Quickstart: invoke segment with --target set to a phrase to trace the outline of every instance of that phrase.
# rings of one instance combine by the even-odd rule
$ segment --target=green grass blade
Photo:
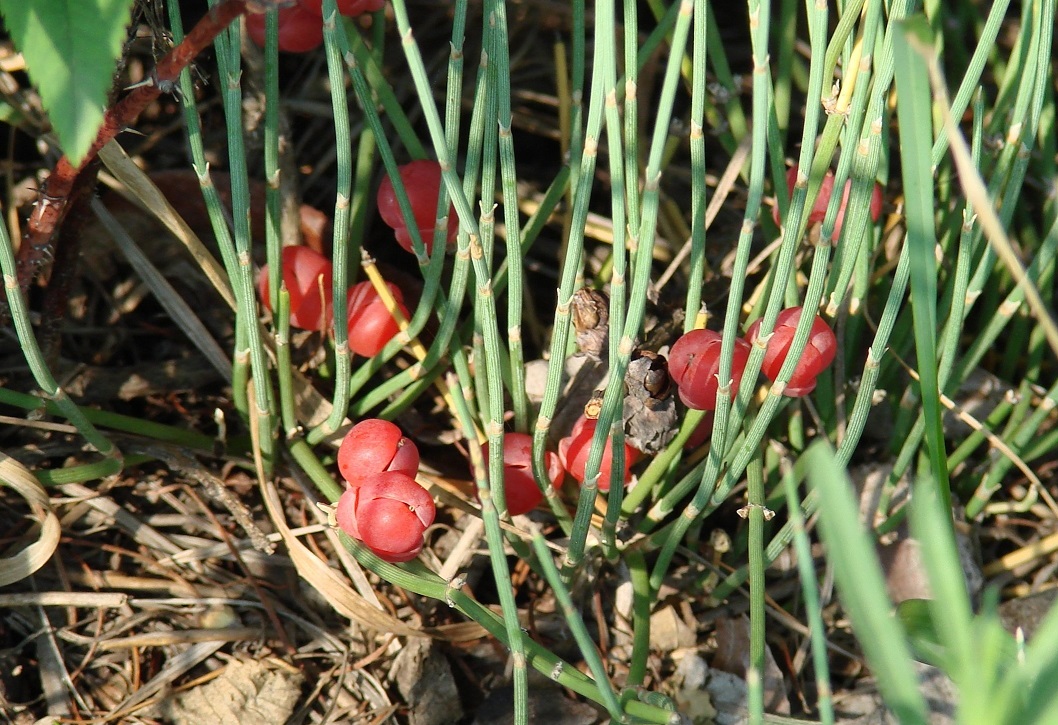
[[[931,96],[926,60],[923,56],[931,47],[924,35],[929,30],[924,17],[916,16],[902,22],[902,32],[896,32],[895,76],[900,102],[896,105],[900,128],[900,143],[907,224],[907,243],[911,256],[911,275],[912,305],[921,401],[926,422],[926,441],[932,473],[944,507],[950,511],[951,503],[937,374],[936,302],[937,276],[935,257],[936,239],[934,213],[933,169],[929,162],[933,136],[932,129]]]
[[[853,624],[854,630],[889,707],[902,724],[927,723],[926,707],[915,677],[913,663],[904,631],[891,615],[883,577],[871,538],[859,521],[857,506],[852,494],[853,486],[825,443],[819,442],[810,447],[804,457],[809,483],[825,504],[820,511],[820,523],[822,535],[844,606]]]

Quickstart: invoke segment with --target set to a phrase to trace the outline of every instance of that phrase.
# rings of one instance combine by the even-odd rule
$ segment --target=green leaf
[[[125,41],[133,0],[0,0],[0,12],[16,46],[24,56],[29,76],[38,89],[61,145],[72,163],[79,164],[87,152],[101,125],[117,61]]]
[[[932,99],[929,78],[929,64],[935,59],[937,51],[931,40],[931,33],[927,20],[920,14],[899,22],[899,32],[894,33],[894,74],[898,93],[897,116],[899,122],[901,167],[904,190],[906,222],[906,240],[911,261],[911,299],[920,393],[926,426],[925,435],[931,470],[943,507],[950,512],[951,500],[942,422],[937,357],[937,288],[934,171],[931,164],[931,149],[933,144]]]
[[[890,614],[891,606],[885,587],[884,579],[872,539],[860,522],[852,484],[824,440],[810,446],[804,457],[808,483],[817,492],[821,502],[819,510],[821,532],[842,601],[887,705],[900,723],[927,723],[926,706],[915,675],[906,633],[899,620]]]
[[[924,599],[909,599],[898,604],[896,608],[896,615],[907,633],[914,657],[921,662],[939,667],[945,666],[947,654],[934,625],[929,609],[929,602]]]

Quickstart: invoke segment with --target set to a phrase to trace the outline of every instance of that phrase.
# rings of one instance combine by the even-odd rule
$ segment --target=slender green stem
[[[836,453],[837,461],[841,467],[847,466],[855,451],[874,403],[874,393],[879,375],[879,367],[888,345],[898,313],[904,303],[910,272],[910,257],[905,247],[898,264],[882,315],[879,322],[874,341],[868,352],[861,379],[861,383],[846,430],[846,434]],[[772,539],[766,551],[767,562],[774,561],[789,545],[793,535],[793,525],[788,521]],[[741,567],[723,580],[712,593],[719,601],[726,597],[746,580],[747,567]],[[805,517],[810,516],[817,510],[820,502],[814,490],[805,499],[802,506]]]
[[[510,93],[510,64],[505,3],[500,2],[493,5],[491,25],[495,27],[493,47],[495,95],[497,108],[498,135],[508,272],[507,309],[510,391],[516,431],[528,431],[528,402],[525,390],[525,370],[522,335],[522,288],[524,281],[520,226],[518,210],[518,197]]]
[[[249,417],[257,427],[261,453],[267,472],[273,464],[275,439],[272,385],[269,376],[254,291],[251,248],[249,186],[243,137],[241,77],[238,26],[231,26],[216,38],[217,57],[221,81],[221,92],[228,135],[228,153],[231,193],[235,264],[229,271],[237,303],[236,316],[243,321],[243,347],[236,349],[237,361],[241,355],[248,359],[253,383],[253,404],[256,408]]]
[[[336,197],[333,222],[332,267],[333,279],[332,284],[333,334],[335,358],[335,381],[331,412],[323,426],[325,430],[336,431],[344,420],[348,406],[351,361],[350,357],[348,319],[348,299],[350,260],[349,256],[350,218],[350,200],[352,192],[353,162],[349,111],[344,79],[342,54],[344,43],[338,37],[345,38],[344,28],[340,32],[336,22],[338,15],[335,0],[323,0],[324,34],[329,85],[331,92],[331,107],[334,124],[337,173],[335,181]]]
[[[602,66],[595,69],[593,82],[604,84],[604,116],[611,177],[611,213],[614,233],[612,242],[609,317],[610,330],[608,352],[611,370],[620,369],[620,337],[613,332],[624,329],[625,319],[628,246],[635,248],[638,244],[636,231],[628,239],[627,229],[638,229],[638,135],[635,93],[629,91],[634,88],[635,70],[631,68],[631,74],[626,82],[626,113],[623,138],[617,99],[617,82],[616,63],[609,57]],[[611,479],[608,483],[607,508],[601,534],[602,545],[607,558],[617,559],[616,528],[624,493],[624,481],[620,479],[625,469],[624,428],[622,415],[614,415],[610,420],[608,435],[611,454]],[[625,3],[625,37],[626,59],[631,52],[627,45],[637,37],[636,26],[627,24],[636,22],[633,3]],[[625,149],[621,143],[632,137],[634,141]],[[592,469],[589,459],[585,474]],[[599,422],[596,434],[605,423]],[[619,387],[624,390],[623,381]]]
[[[602,83],[592,83],[579,165],[573,168],[571,182],[573,205],[569,235],[564,244],[565,253],[561,266],[561,275],[553,326],[546,384],[533,434],[533,474],[540,482],[547,478],[544,456],[548,435],[560,394],[570,330],[570,304],[581,269],[585,226],[587,218],[602,125],[604,88]],[[580,501],[570,534],[581,540],[586,536],[591,511],[598,488],[597,481],[587,480],[581,490]],[[610,34],[598,32],[597,37],[613,37],[612,0],[601,4],[596,13],[596,28],[610,28]],[[601,64],[607,43],[595,43],[596,65]],[[583,20],[583,3],[574,3],[574,20],[576,25],[578,17]],[[577,87],[574,83],[574,99],[578,97]],[[575,31],[574,37],[575,43],[579,36]],[[574,65],[574,80],[578,74]]]
[[[599,684],[602,703],[615,721],[620,722],[624,720],[621,707],[596,647],[589,634],[578,609],[574,603],[569,591],[564,584],[543,537],[538,534],[533,537],[533,548],[546,578],[553,590],[557,601],[585,660],[595,680]]]
[[[569,545],[563,564],[564,576],[570,576],[581,560],[591,511],[597,486],[597,479],[607,431],[624,398],[625,392],[624,378],[632,351],[643,322],[646,297],[650,282],[650,268],[653,254],[663,154],[677,86],[679,81],[680,61],[689,36],[693,5],[689,0],[681,2],[672,43],[673,52],[666,67],[658,108],[658,113],[644,174],[643,210],[638,235],[638,246],[634,248],[632,271],[633,281],[625,323],[620,333],[616,357],[611,357],[609,379],[604,395],[602,407],[585,470],[585,475]],[[600,8],[596,18],[613,23],[610,7],[604,15]],[[621,470],[613,467],[611,475],[620,478]],[[621,480],[612,481],[610,486],[623,485]],[[611,337],[615,337],[616,330],[611,329]],[[615,449],[620,441],[614,441]]]
[[[691,158],[691,247],[689,262],[687,299],[684,308],[684,331],[690,330],[702,304],[702,287],[706,266],[705,256],[706,234],[705,212],[706,206],[706,190],[705,186],[706,170],[705,115],[707,90],[706,81],[706,71],[708,56],[707,12],[704,7],[697,7],[693,20],[692,41],[693,46],[691,104],[689,127],[689,142]]]
[[[268,306],[279,313],[278,296],[284,283],[281,264],[282,228],[281,220],[282,212],[281,177],[279,158],[279,130],[280,122],[279,103],[266,102],[264,112],[264,162],[267,185],[265,207],[265,237],[269,295]],[[265,72],[265,98],[270,99],[280,99],[278,48],[278,10],[269,10],[266,15]]]
[[[793,468],[782,463],[782,477],[794,547],[796,553],[799,576],[807,614],[820,720],[823,725],[831,725],[835,720],[832,698],[832,688],[826,646],[826,633],[820,600],[820,593],[811,546],[805,527],[805,520],[801,510]]]
[[[650,622],[651,606],[654,600],[653,593],[649,585],[649,571],[642,551],[628,550],[625,555],[633,588],[633,619],[632,623],[633,647],[627,678],[627,687],[640,687],[645,679],[650,649]]]
[[[754,60],[753,99],[753,151],[750,164],[750,183],[744,218],[737,249],[729,300],[724,322],[718,378],[722,383],[718,389],[712,444],[698,490],[689,506],[685,508],[664,544],[651,576],[651,585],[655,590],[659,587],[678,544],[687,530],[699,517],[716,483],[727,441],[731,385],[731,366],[738,327],[744,283],[749,260],[755,219],[759,213],[763,193],[767,122],[770,104],[770,85],[766,58],[769,21],[769,7],[767,3],[751,2],[749,8]],[[746,382],[757,375],[763,350],[754,349],[742,378]],[[770,322],[766,316],[762,330],[774,325],[774,316]]]
[[[34,379],[48,401],[75,427],[85,440],[104,460],[89,469],[75,473],[77,480],[89,480],[84,476],[101,477],[118,473],[123,467],[122,453],[118,447],[97,429],[80,408],[69,397],[56,381],[46,362],[31,325],[29,311],[19,285],[15,257],[6,226],[0,222],[0,263],[11,317],[20,346]]]
[[[773,514],[765,508],[765,500],[762,459],[758,457],[751,462],[747,470],[747,486],[748,502],[744,513],[749,525],[749,553],[750,591],[749,597],[750,631],[749,664],[747,672],[749,723],[760,723],[764,710],[764,690],[763,683],[765,659],[765,632],[764,529],[765,518]]]
[[[502,475],[497,485],[490,485],[491,478],[477,438],[472,416],[465,400],[460,396],[455,396],[456,407],[470,454],[472,468],[489,544],[490,559],[496,586],[504,613],[504,620],[508,636],[513,643],[520,638],[519,620],[513,592],[509,584],[510,574],[503,545],[503,536],[500,526],[500,512],[506,510],[502,495],[499,500],[499,509],[495,500],[494,491],[502,491],[503,483]],[[527,723],[527,683],[525,670],[524,649],[516,646],[512,650],[515,684],[514,702],[515,708],[514,722]],[[456,388],[454,380],[449,388]]]

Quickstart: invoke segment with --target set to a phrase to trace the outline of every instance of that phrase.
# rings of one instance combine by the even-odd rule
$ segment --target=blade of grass
[[[900,126],[900,146],[907,226],[907,243],[912,258],[911,271],[912,306],[918,371],[920,376],[919,393],[926,424],[925,435],[931,472],[945,508],[950,511],[951,503],[937,374],[936,306],[937,278],[935,255],[936,242],[933,198],[933,170],[929,162],[933,136],[931,96],[925,56],[931,53],[928,24],[923,16],[914,16],[902,22],[902,31],[895,34],[895,77],[900,99],[896,109]]]
[[[988,712],[989,692],[983,686],[980,671],[989,665],[979,661],[972,642],[970,624],[972,615],[961,564],[955,546],[953,531],[950,526],[950,514],[933,482],[924,476],[916,481],[911,505],[911,528],[913,536],[918,540],[925,565],[931,593],[929,608],[936,631],[945,653],[943,668],[953,679],[961,694],[959,710],[971,717],[976,713]]]
[[[118,248],[177,325],[225,380],[231,379],[232,367],[230,359],[186,301],[178,293],[100,200],[96,198],[91,201],[92,209]]]
[[[826,504],[820,508],[820,528],[843,603],[887,705],[902,724],[909,725],[927,722],[926,707],[915,677],[913,663],[904,633],[897,620],[890,616],[891,604],[886,593],[883,576],[870,538],[859,521],[856,503],[852,496],[853,486],[831,451],[823,441],[812,445],[803,458],[809,484]]]

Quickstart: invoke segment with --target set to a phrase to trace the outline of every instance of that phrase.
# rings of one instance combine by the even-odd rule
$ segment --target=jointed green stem
[[[332,432],[338,429],[345,417],[349,398],[350,359],[348,317],[348,298],[350,261],[350,203],[353,176],[352,145],[349,112],[344,80],[342,54],[343,46],[336,23],[337,7],[335,0],[323,0],[324,34],[332,113],[334,119],[337,172],[335,181],[336,195],[333,225],[332,264],[333,274],[333,331],[336,374],[331,412],[322,429]]]
[[[218,68],[222,82],[222,97],[228,134],[229,172],[233,213],[234,268],[228,268],[237,302],[236,316],[242,320],[243,340],[244,347],[237,347],[236,354],[246,356],[249,360],[253,386],[253,403],[255,409],[249,417],[257,427],[257,435],[266,471],[272,467],[275,446],[273,396],[258,317],[253,280],[250,222],[249,187],[242,128],[242,97],[240,79],[239,31],[237,27],[231,27],[216,38]]]
[[[584,622],[567,589],[563,583],[561,577],[544,540],[539,534],[533,537],[533,547],[538,561],[543,568],[544,574],[553,591],[582,654],[600,688],[601,699],[602,703],[615,721],[619,722],[623,720],[621,707],[595,645],[587,631]]]
[[[638,233],[638,245],[634,253],[632,272],[633,282],[625,325],[621,328],[616,357],[611,357],[609,379],[585,472],[585,476],[569,546],[563,564],[563,573],[568,579],[581,560],[588,529],[587,525],[594,502],[603,447],[613,416],[618,415],[625,393],[624,377],[636,337],[641,329],[649,284],[657,215],[661,167],[674,95],[679,80],[680,62],[690,31],[693,3],[685,0],[680,6],[672,44],[673,52],[667,65],[659,103],[659,112],[644,175],[643,209]],[[613,16],[611,7],[604,3],[597,10],[597,21],[603,30],[612,30]],[[614,467],[611,475],[619,477],[622,471]],[[600,62],[613,62],[604,54]],[[611,328],[611,338],[616,337],[618,331]],[[611,481],[611,487],[623,482]]]
[[[756,457],[747,468],[748,502],[745,512],[749,525],[749,539],[750,599],[749,605],[750,629],[749,665],[747,669],[748,703],[750,723],[760,723],[764,709],[764,692],[763,683],[765,659],[765,591],[764,570],[765,566],[763,550],[764,524],[766,516],[762,458]]]

